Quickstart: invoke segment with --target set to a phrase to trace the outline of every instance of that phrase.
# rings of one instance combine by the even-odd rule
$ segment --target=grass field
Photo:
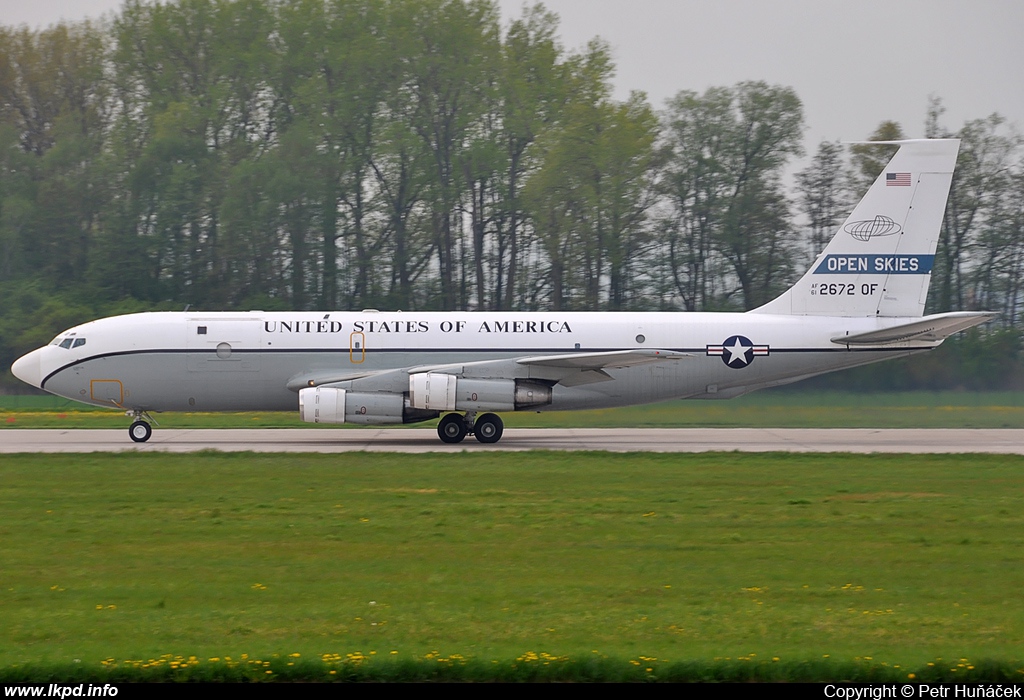
[[[1009,456],[646,454],[271,455],[209,453],[177,456],[152,454],[4,456],[0,471],[0,674],[31,668],[96,669],[146,664],[176,674],[203,664],[272,663],[266,670],[286,674],[290,664],[451,664],[467,658],[478,664],[582,663],[615,658],[641,675],[683,661],[717,664],[849,664],[892,670],[939,668],[963,674],[985,659],[1008,665],[1024,656],[1024,493],[1021,476],[1024,458]]]
[[[869,393],[765,391],[726,401],[677,401],[628,408],[570,412],[502,414],[508,427],[782,427],[951,428],[1024,428],[1024,392],[917,392]],[[122,412],[90,407],[53,396],[0,396],[0,428],[68,427],[73,428],[126,428],[129,422]],[[161,426],[175,428],[256,427],[322,427],[302,423],[296,411],[284,413],[235,413],[215,414],[181,413],[155,414]]]

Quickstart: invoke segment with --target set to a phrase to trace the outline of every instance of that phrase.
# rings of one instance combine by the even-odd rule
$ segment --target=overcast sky
[[[1024,7],[1022,0],[622,0],[548,0],[542,4],[560,16],[560,34],[564,47],[576,50],[598,35],[610,43],[615,61],[617,97],[624,98],[632,90],[643,90],[657,110],[677,91],[731,85],[744,80],[760,80],[793,87],[805,105],[806,141],[809,151],[822,139],[860,140],[868,136],[883,119],[899,120],[908,136],[921,137],[929,94],[941,96],[947,108],[944,124],[954,130],[966,121],[998,112],[1018,126],[1024,126]],[[0,0],[0,22],[7,25],[45,26],[63,18],[75,20],[118,10],[120,0]],[[519,15],[524,4],[521,0],[498,0],[504,21]]]

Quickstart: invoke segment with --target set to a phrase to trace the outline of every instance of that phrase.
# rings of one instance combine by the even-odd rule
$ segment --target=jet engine
[[[448,374],[427,372],[410,375],[410,406],[416,409],[439,411],[461,411],[480,412],[484,411],[505,412],[528,409],[550,404],[552,400],[551,386],[538,381],[518,379],[470,379]]]
[[[321,423],[398,424],[422,421],[437,417],[437,411],[424,411],[411,408],[403,394],[384,392],[358,392],[330,387],[316,387],[299,390],[299,409],[302,420],[306,422]]]

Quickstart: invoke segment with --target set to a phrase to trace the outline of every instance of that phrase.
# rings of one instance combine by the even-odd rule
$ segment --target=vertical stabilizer
[[[959,146],[959,139],[887,142],[901,147],[805,275],[786,293],[750,313],[861,317],[919,317],[923,312],[943,217]]]

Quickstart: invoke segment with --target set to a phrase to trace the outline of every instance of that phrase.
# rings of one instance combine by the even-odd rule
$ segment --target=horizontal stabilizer
[[[953,312],[928,316],[915,321],[879,330],[831,338],[832,343],[847,345],[886,345],[914,341],[939,343],[955,333],[980,324],[994,318],[997,314],[990,312]]]

